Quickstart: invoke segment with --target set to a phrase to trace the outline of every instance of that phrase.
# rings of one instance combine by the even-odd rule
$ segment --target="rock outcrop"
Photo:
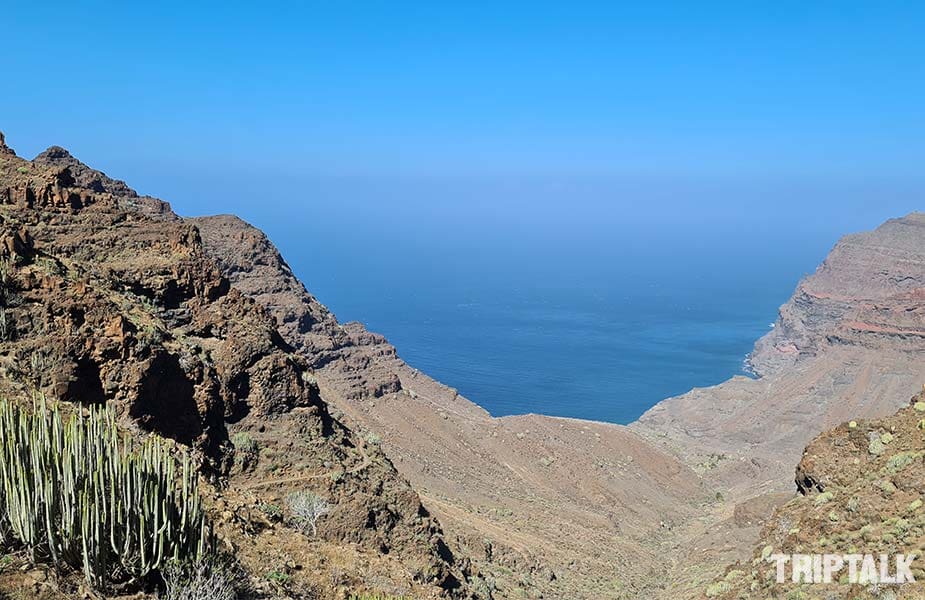
[[[925,214],[914,213],[903,218],[890,220],[874,231],[845,236],[835,247],[816,273],[800,282],[792,299],[782,308],[774,330],[758,342],[750,358],[751,367],[760,375],[771,375],[797,362],[823,354],[832,346],[851,345],[868,351],[891,350],[921,351],[925,337],[925,220]]]
[[[906,407],[886,418],[845,423],[823,433],[808,445],[796,469],[795,482],[799,495],[778,509],[765,526],[749,558],[729,567],[702,590],[705,597],[731,600],[744,597],[758,599],[802,597],[810,591],[814,597],[839,598],[921,598],[925,587],[925,563],[920,556],[925,543],[925,512],[922,494],[925,489],[925,437],[921,425],[925,410],[925,394],[918,394]],[[879,556],[915,555],[910,572],[917,582],[900,585],[851,583],[847,564],[834,575],[831,583],[818,582],[803,586],[792,583],[792,564],[784,565],[785,582],[778,583],[772,554],[853,554]],[[892,561],[887,573],[896,574]]]
[[[438,593],[459,597],[472,597],[467,561],[458,559],[413,490],[376,446],[366,443],[332,415],[303,354],[293,351],[264,307],[232,284],[205,249],[197,226],[176,216],[165,202],[138,195],[126,185],[82,164],[62,148],[52,147],[30,162],[5,149],[0,159],[0,380],[4,396],[28,398],[36,394],[79,404],[109,403],[116,407],[125,426],[141,435],[149,430],[195,448],[216,487],[212,501],[221,537],[260,578],[273,568],[295,569],[288,578],[316,594],[333,595],[345,585],[366,586],[378,578],[402,591],[425,597]],[[280,510],[284,493],[308,488],[328,499],[333,508],[319,525],[317,540],[277,529],[257,507],[276,503]],[[244,473],[232,466],[235,450],[228,434],[247,431],[258,443],[262,466]],[[344,549],[333,578],[323,552]]]

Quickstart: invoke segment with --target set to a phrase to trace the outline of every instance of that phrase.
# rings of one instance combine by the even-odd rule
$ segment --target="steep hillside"
[[[715,454],[729,457],[719,461],[712,477],[745,492],[761,477],[769,477],[778,488],[806,443],[818,432],[850,418],[890,415],[921,384],[920,360],[925,342],[925,215],[913,214],[901,219],[891,220],[872,232],[847,236],[839,242],[816,273],[801,281],[791,299],[782,307],[773,331],[757,342],[750,359],[759,379],[738,377],[713,388],[696,389],[687,394],[661,402],[643,415],[635,428],[653,439],[661,439],[693,464]]]
[[[841,241],[816,273],[801,282],[770,333],[757,343],[751,361],[758,378],[740,378],[663,401],[630,427],[533,415],[495,418],[469,400],[403,362],[388,341],[357,323],[341,323],[303,287],[265,234],[233,216],[180,219],[165,202],[139,195],[54,146],[30,162],[17,157],[0,141],[0,393],[29,400],[36,392],[72,403],[110,403],[120,412],[122,425],[140,437],[154,431],[196,449],[211,486],[207,502],[224,545],[240,558],[262,596],[341,598],[350,590],[390,592],[414,597],[581,598],[680,598],[700,596],[730,562],[747,559],[773,512],[792,498],[792,467],[813,435],[845,421],[889,415],[921,386],[920,360],[925,350],[925,216],[911,215]],[[314,537],[285,526],[287,494],[303,490],[315,492],[333,504]],[[17,573],[0,567],[0,590]],[[35,590],[54,573],[42,573]]]
[[[716,513],[716,530],[734,529],[734,511],[790,490],[791,471],[806,444],[820,432],[851,419],[882,417],[895,411],[922,386],[921,358],[925,352],[925,216],[918,213],[889,221],[874,231],[843,237],[816,272],[800,282],[793,296],[782,308],[774,329],[757,343],[750,359],[759,378],[736,377],[715,387],[701,389],[661,402],[642,416],[632,428],[691,465],[703,465],[704,483],[724,494],[727,506]],[[721,559],[741,553],[747,536],[726,551],[714,535],[691,539],[684,554],[694,558],[683,560],[675,586],[696,588]]]
[[[267,598],[282,592],[301,597],[336,597],[346,589],[412,592],[422,597],[440,594],[470,597],[467,563],[456,559],[415,492],[380,451],[332,417],[305,360],[281,337],[271,314],[232,285],[205,250],[196,226],[177,217],[163,201],[139,196],[127,186],[81,164],[61,148],[52,148],[30,161],[18,158],[0,138],[0,383],[4,397],[30,400],[35,393],[73,403],[115,405],[124,426],[138,435],[153,431],[196,449],[213,487],[209,500],[224,545],[234,550]],[[310,489],[332,505],[313,538],[279,525],[287,510],[281,498],[289,491]],[[244,465],[228,435],[247,431],[255,464]]]
[[[232,216],[190,219],[201,231],[206,251],[216,258],[233,285],[265,307],[280,321],[281,334],[312,366],[321,391],[349,420],[383,440],[383,447],[456,540],[494,580],[498,597],[537,597],[541,592],[552,598],[635,597],[652,581],[664,558],[678,543],[680,532],[715,501],[714,494],[703,488],[695,472],[625,428],[613,425],[532,415],[494,419],[478,406],[404,363],[386,340],[355,323],[341,324],[304,289],[263,233]]]
[[[765,527],[749,560],[733,566],[704,589],[704,597],[728,599],[749,598],[753,599],[831,597],[885,599],[922,598],[925,593],[925,510],[923,506],[925,490],[925,420],[925,394],[920,394],[906,407],[888,418],[845,423],[820,435],[807,448],[796,470],[795,483],[800,495],[780,508]],[[883,552],[894,559],[899,554],[918,556],[911,563],[910,572],[917,582],[903,585],[875,584],[871,582],[851,584],[847,564],[833,575],[831,583],[792,583],[792,565],[784,565],[785,583],[777,583],[777,564],[770,559],[773,555],[814,554],[869,554],[878,558]],[[888,573],[895,576],[895,563],[891,563]]]
[[[818,272],[801,283],[770,334],[758,342],[751,359],[760,379],[737,377],[715,388],[699,389],[657,405],[630,428],[537,416],[493,419],[474,404],[403,363],[386,341],[355,323],[339,326],[333,316],[307,293],[263,234],[233,217],[197,218],[207,251],[216,256],[229,278],[281,320],[283,336],[315,367],[319,385],[351,421],[382,436],[387,452],[464,546],[476,557],[485,540],[492,542],[479,563],[498,578],[504,595],[520,588],[588,598],[600,592],[631,595],[660,585],[669,587],[665,597],[693,596],[720,566],[748,551],[773,508],[789,498],[789,474],[804,445],[821,430],[854,416],[886,415],[919,386],[918,358],[923,350],[921,277],[925,238],[922,215],[909,215],[869,233],[850,236],[841,241]],[[665,561],[676,566],[673,577],[664,578]]]

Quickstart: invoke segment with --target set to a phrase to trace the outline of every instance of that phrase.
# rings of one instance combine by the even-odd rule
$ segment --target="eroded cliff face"
[[[818,270],[799,284],[792,298],[782,307],[775,328],[757,343],[750,360],[761,377],[754,381],[740,376],[713,388],[698,389],[658,404],[642,416],[636,428],[653,439],[661,438],[689,461],[700,461],[712,454],[727,456],[717,462],[714,475],[747,493],[756,479],[767,478],[771,487],[786,485],[786,475],[808,441],[822,430],[852,418],[884,416],[896,410],[921,384],[921,360],[925,354],[925,215],[915,214],[889,221],[874,231],[847,236],[839,242]]]
[[[467,561],[458,559],[444,541],[440,527],[421,505],[419,498],[375,444],[369,444],[331,416],[304,353],[296,352],[284,339],[266,308],[233,285],[204,248],[197,226],[176,216],[165,202],[138,195],[126,185],[84,165],[56,146],[29,161],[17,157],[0,138],[0,380],[3,395],[28,399],[36,393],[74,403],[112,403],[126,427],[141,435],[151,430],[196,449],[215,487],[211,499],[220,535],[260,582],[269,571],[285,570],[299,593],[334,597],[348,587],[376,590],[369,582],[425,598],[438,593],[471,597]],[[332,512],[320,522],[317,540],[280,527],[260,507],[281,503],[287,492],[309,488],[331,500]],[[232,432],[247,432],[257,440],[265,469],[233,468]]]
[[[853,419],[877,418],[892,414],[923,385],[922,363],[925,353],[925,215],[917,213],[889,221],[872,232],[845,236],[815,273],[801,281],[791,299],[782,307],[774,330],[757,342],[751,360],[760,378],[736,377],[715,387],[698,389],[664,401],[649,410],[631,427],[653,442],[671,451],[688,464],[702,466],[704,484],[723,493],[728,505],[742,507],[793,490],[790,475],[806,444],[822,431]],[[714,565],[738,557],[758,530],[754,530],[728,552],[716,536],[695,537],[683,546],[690,550],[703,549],[699,556]],[[706,572],[701,565],[691,565],[679,584],[694,593],[700,592],[694,582]],[[730,508],[716,513],[715,531],[735,531]]]
[[[925,332],[925,214],[914,213],[902,218],[888,221],[874,231],[850,235],[840,240],[816,273],[800,282],[791,300],[782,308],[774,330],[757,343],[749,360],[758,374],[771,375],[799,361],[820,355],[837,345],[855,346],[871,352],[899,350],[911,352],[922,352]]]

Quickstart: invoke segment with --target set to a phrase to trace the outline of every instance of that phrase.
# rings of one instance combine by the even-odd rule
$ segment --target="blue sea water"
[[[767,331],[802,276],[813,271],[841,234],[871,228],[914,207],[918,190],[802,185],[640,182],[636,184],[539,182],[525,183],[432,180],[308,178],[271,186],[230,181],[224,189],[213,179],[198,192],[194,181],[177,181],[167,190],[161,177],[157,193],[171,199],[180,214],[236,213],[266,231],[310,291],[343,321],[356,320],[385,335],[408,363],[450,386],[496,415],[537,413],[628,424],[660,400],[743,373],[743,361],[757,339]]]
[[[798,224],[788,232],[772,220],[767,227],[746,207],[699,207],[662,201],[658,207],[594,201],[594,195],[556,201],[553,195],[530,194],[532,200],[497,203],[498,193],[456,196],[439,191],[403,195],[388,188],[343,197],[336,187],[327,193],[338,201],[314,205],[317,221],[295,219],[289,227],[279,227],[276,238],[297,275],[342,320],[356,320],[387,336],[407,362],[452,387],[496,415],[538,413],[628,424],[660,400],[743,373],[743,361],[757,339],[766,332],[801,277],[814,269],[839,235],[833,231],[802,231]]]

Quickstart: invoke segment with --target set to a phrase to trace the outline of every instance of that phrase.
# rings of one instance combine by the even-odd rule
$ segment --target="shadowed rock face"
[[[84,404],[108,402],[115,406],[125,426],[139,433],[150,430],[198,449],[207,473],[226,487],[216,488],[217,526],[227,543],[237,546],[242,561],[261,574],[269,570],[267,555],[286,564],[295,562],[284,553],[301,554],[300,561],[324,561],[322,553],[309,549],[310,544],[352,544],[341,565],[351,573],[348,579],[335,581],[317,565],[305,570],[306,584],[317,591],[376,576],[423,597],[439,592],[470,598],[466,561],[457,559],[444,541],[439,525],[423,508],[417,495],[377,448],[370,447],[330,415],[304,355],[293,352],[265,308],[233,285],[204,248],[197,226],[176,216],[165,202],[140,196],[123,183],[85,166],[61,148],[52,147],[30,162],[16,157],[0,138],[0,394],[29,399],[33,393]],[[307,487],[329,499],[333,510],[319,525],[319,542],[295,534],[275,545],[260,539],[278,536],[250,509],[269,498],[284,505],[282,494]],[[231,473],[233,453],[228,432],[247,431],[261,440],[263,452],[274,460],[247,474]],[[306,321],[297,326],[311,328],[317,324]]]

